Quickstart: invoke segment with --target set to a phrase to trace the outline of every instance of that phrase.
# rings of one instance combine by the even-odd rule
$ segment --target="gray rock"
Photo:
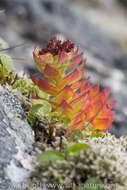
[[[19,100],[12,95],[0,86],[0,190],[12,190],[23,189],[23,187],[29,183],[29,177],[32,166],[31,161],[34,156],[32,152],[34,152],[33,150],[34,138],[33,133],[31,128],[24,117],[24,113],[19,101]],[[17,188],[21,186],[22,184],[22,188]]]
[[[125,0],[118,0],[118,2],[126,8],[127,6],[127,1]]]
[[[19,24],[18,29],[14,27],[15,31],[24,37],[39,43],[42,45],[53,35],[59,33],[63,34],[67,38],[71,39],[73,41],[78,45],[86,52],[90,52],[96,57],[104,61],[111,67],[118,59],[119,61],[119,56],[122,58],[124,54],[113,40],[102,30],[91,22],[83,10],[73,5],[70,1],[66,0],[35,0],[25,0],[21,1],[13,0],[1,0],[7,3],[6,12],[6,20],[9,15],[13,15],[16,20]],[[9,37],[7,34],[6,36],[8,39]],[[125,61],[125,56],[124,59]]]

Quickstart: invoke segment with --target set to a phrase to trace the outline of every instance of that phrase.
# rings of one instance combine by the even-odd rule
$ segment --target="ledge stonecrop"
[[[112,109],[115,103],[115,100],[110,100],[109,97],[110,92],[108,88],[107,88],[102,91],[100,91],[98,84],[87,84],[89,78],[83,80],[84,74],[84,67],[87,59],[83,60],[83,53],[78,54],[78,48],[76,49],[74,48],[74,44],[69,40],[63,42],[59,40],[54,36],[48,43],[45,48],[39,51],[38,47],[36,45],[33,54],[34,60],[37,66],[38,71],[44,75],[44,79],[35,77],[31,74],[31,78],[36,85],[43,91],[47,93],[51,96],[49,100],[52,106],[52,112],[57,112],[59,116],[59,119],[63,118],[67,118],[69,122],[68,123],[68,127],[67,134],[74,130],[84,130],[89,124],[93,127],[93,131],[96,132],[98,131],[103,132],[107,131],[110,127],[114,119],[114,112]]]

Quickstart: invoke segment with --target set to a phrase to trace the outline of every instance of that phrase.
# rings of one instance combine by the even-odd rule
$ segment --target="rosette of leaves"
[[[49,103],[51,104],[53,113],[57,113],[59,121],[63,121],[67,126],[67,135],[73,130],[82,130],[86,129],[89,124],[92,126],[94,132],[99,131],[104,132],[110,128],[112,123],[114,119],[114,112],[112,109],[115,103],[115,100],[110,100],[109,97],[110,92],[108,88],[107,88],[102,91],[101,92],[99,88],[99,84],[95,85],[96,84],[88,84],[89,78],[82,80],[84,75],[84,67],[87,59],[83,60],[83,53],[78,54],[78,48],[76,49],[74,48],[74,44],[69,40],[63,42],[59,40],[54,36],[41,51],[36,45],[33,54],[34,59],[38,70],[44,77],[44,79],[35,77],[31,74],[31,78],[36,85],[43,91],[50,95]],[[36,95],[34,98],[38,98]]]

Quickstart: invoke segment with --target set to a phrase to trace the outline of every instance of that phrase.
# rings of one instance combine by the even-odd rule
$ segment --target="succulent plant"
[[[114,119],[114,112],[112,109],[115,103],[115,100],[110,100],[109,98],[110,90],[107,88],[102,91],[101,92],[99,88],[99,84],[87,84],[89,77],[83,80],[84,74],[84,67],[87,59],[83,60],[83,53],[78,54],[78,48],[76,49],[74,48],[74,44],[69,40],[63,42],[59,40],[55,37],[53,37],[42,50],[39,50],[37,46],[35,46],[33,54],[34,59],[38,70],[44,77],[44,79],[35,77],[31,74],[31,78],[36,85],[43,91],[50,95],[50,99],[49,101],[52,106],[52,112],[58,113],[59,120],[67,121],[68,127],[66,135],[73,130],[84,130],[90,123],[92,126],[94,131],[100,131],[104,132],[110,128],[112,123]],[[39,98],[37,95],[35,98]]]

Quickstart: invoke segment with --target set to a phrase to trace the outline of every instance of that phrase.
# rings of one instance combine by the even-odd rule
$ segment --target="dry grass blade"
[[[27,44],[20,44],[18,45],[12,46],[8,48],[6,48],[0,49],[0,52],[8,51],[25,45]]]

